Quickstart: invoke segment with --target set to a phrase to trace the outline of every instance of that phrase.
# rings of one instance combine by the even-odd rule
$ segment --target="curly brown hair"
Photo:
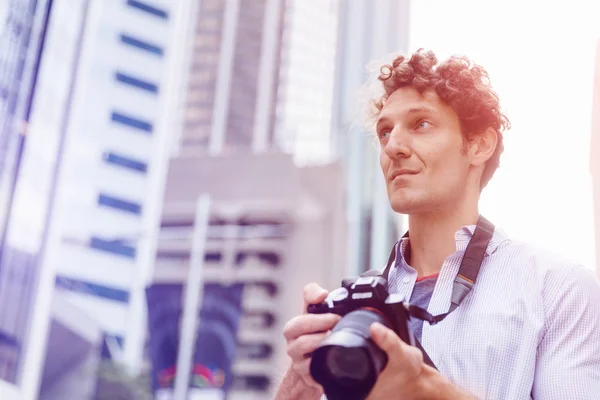
[[[383,84],[384,94],[372,100],[372,121],[376,120],[390,95],[399,88],[406,87],[414,87],[420,94],[432,88],[444,103],[449,105],[456,113],[460,121],[462,134],[466,144],[475,137],[491,127],[495,130],[498,136],[498,142],[495,152],[486,164],[481,180],[481,188],[485,187],[498,167],[500,156],[504,149],[503,138],[503,131],[510,128],[510,123],[508,119],[501,111],[497,94],[492,90],[488,74],[482,67],[471,62],[466,56],[453,56],[444,62],[438,63],[438,59],[431,50],[419,49],[408,59],[403,56],[396,57],[391,64],[385,64],[380,69],[380,74],[378,78]]]

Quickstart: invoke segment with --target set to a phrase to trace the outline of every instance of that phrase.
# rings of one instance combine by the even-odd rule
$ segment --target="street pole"
[[[186,400],[188,392],[195,342],[203,291],[203,268],[210,209],[210,197],[206,194],[201,194],[197,201],[191,251],[190,262],[183,309],[183,316],[181,326],[174,391],[174,400]]]

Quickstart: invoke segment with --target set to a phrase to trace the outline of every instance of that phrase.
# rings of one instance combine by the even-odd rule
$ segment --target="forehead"
[[[407,115],[412,111],[418,110],[418,111],[435,113],[441,115],[453,112],[452,108],[443,102],[434,90],[430,89],[420,93],[415,89],[411,87],[399,88],[391,94],[388,98],[380,113],[379,120],[386,119],[393,119]]]

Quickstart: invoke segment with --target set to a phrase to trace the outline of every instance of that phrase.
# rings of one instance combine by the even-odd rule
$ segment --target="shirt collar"
[[[455,232],[456,251],[464,252],[474,233],[476,225],[465,225]],[[486,250],[486,257],[494,253],[502,242],[508,240],[507,234],[495,226],[494,232]],[[401,263],[405,263],[404,254],[406,254],[406,250],[409,243],[409,237],[405,235],[400,240],[396,249],[396,256],[395,265],[397,266]]]
[[[471,239],[475,230],[476,225],[468,225],[464,226],[455,233],[455,239],[456,243],[457,251],[465,251],[467,246]],[[494,227],[494,232],[486,250],[486,255],[490,255],[494,253],[502,242],[508,240],[507,235],[500,228]]]

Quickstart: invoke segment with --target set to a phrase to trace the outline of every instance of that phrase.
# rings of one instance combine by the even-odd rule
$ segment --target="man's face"
[[[414,214],[452,210],[463,197],[468,179],[470,162],[469,157],[465,154],[459,119],[453,109],[442,101],[433,90],[426,91],[421,95],[415,88],[407,87],[396,90],[391,94],[381,112],[377,124],[377,135],[381,146],[380,162],[386,183],[389,200],[394,211],[405,214]]]

